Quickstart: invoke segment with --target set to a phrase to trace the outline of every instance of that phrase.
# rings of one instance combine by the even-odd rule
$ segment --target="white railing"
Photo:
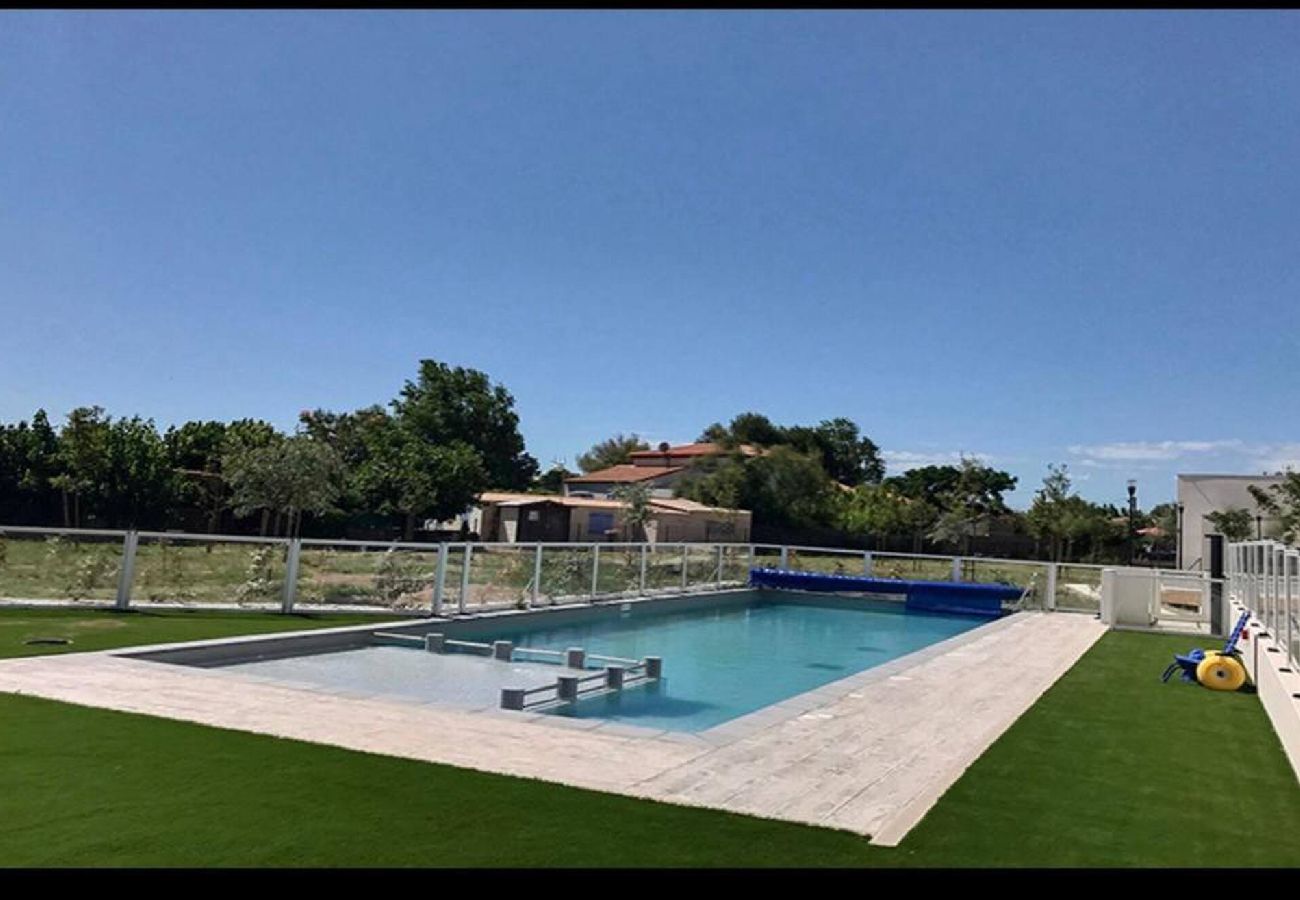
[[[1300,550],[1273,540],[1255,540],[1226,545],[1224,556],[1224,566],[1229,596],[1243,607],[1250,610],[1265,628],[1274,645],[1285,652],[1291,669],[1300,669]]]
[[[1027,608],[1095,612],[1099,609],[1102,566],[995,558],[894,553],[789,545],[742,543],[425,543],[331,539],[299,539],[163,532],[0,526],[0,602],[56,605],[87,604],[125,609],[145,606],[230,607],[284,612],[341,611],[452,615],[507,608],[530,608],[640,596],[693,593],[743,587],[755,565],[900,579],[1014,584],[1028,591]]]

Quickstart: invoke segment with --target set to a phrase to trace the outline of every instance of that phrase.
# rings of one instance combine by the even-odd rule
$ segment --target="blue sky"
[[[1143,506],[1173,497],[1175,471],[1253,472],[1300,460],[1295,384],[1300,246],[1300,19],[1295,12],[679,12],[0,13],[0,420],[94,403],[168,424],[191,418],[258,416],[291,428],[301,408],[350,409],[391,398],[423,356],[482,369],[513,391],[529,448],[545,466],[619,430],[676,442],[746,409],[788,424],[849,415],[886,450],[892,471],[973,453],[1021,477],[1013,502],[1026,504],[1050,462],[1067,462],[1083,495],[1122,503],[1125,478],[1137,477]]]

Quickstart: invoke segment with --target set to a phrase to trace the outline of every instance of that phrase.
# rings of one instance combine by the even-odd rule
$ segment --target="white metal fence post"
[[[779,567],[782,569],[788,569],[789,565],[789,547],[784,545],[780,547]]]
[[[286,551],[285,577],[282,594],[281,612],[287,614],[292,613],[296,596],[301,552],[301,539],[295,538],[289,541]]]
[[[960,582],[962,579],[962,558],[958,556],[953,558],[951,568],[951,580],[955,582]]]
[[[600,559],[600,544],[593,544],[593,561],[591,587],[591,598],[594,600],[598,593],[598,582]]]
[[[1046,579],[1045,592],[1042,605],[1044,610],[1053,611],[1056,609],[1056,601],[1059,572],[1058,563],[1052,562],[1047,564],[1047,574]]]
[[[460,589],[458,599],[458,612],[464,614],[466,610],[467,597],[469,592],[473,548],[472,544],[466,543],[464,550]]]
[[[115,607],[120,610],[129,609],[132,589],[134,567],[138,542],[138,532],[132,529],[127,532],[123,540],[122,560],[115,600]]]
[[[716,575],[716,588],[720,590],[722,585],[723,561],[723,547],[719,544],[716,549],[717,562]]]
[[[440,542],[438,548],[435,580],[432,601],[432,613],[436,616],[441,616],[443,612],[443,602],[447,564],[448,548],[446,542]]]
[[[689,545],[683,542],[682,547],[682,568],[681,589],[684,593],[688,588],[689,551]]]
[[[540,595],[544,548],[542,544],[538,543],[535,552],[533,578],[531,594],[528,600],[528,607],[531,608],[538,603],[540,599]]]
[[[641,546],[639,580],[639,590],[640,594],[644,595],[647,587],[647,567],[649,551],[648,545],[644,543]]]
[[[871,577],[873,569],[873,557],[870,551],[863,552],[863,569],[865,577]]]

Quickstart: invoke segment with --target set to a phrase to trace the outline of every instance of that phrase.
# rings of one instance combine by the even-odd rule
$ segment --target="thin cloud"
[[[930,451],[888,450],[881,450],[881,455],[891,471],[902,471],[929,466],[960,465],[963,456],[978,459],[986,465],[994,459],[991,455],[958,451]]]
[[[1154,442],[1145,441],[1119,442],[1095,445],[1072,445],[1067,448],[1072,455],[1083,457],[1083,465],[1099,465],[1102,461],[1113,462],[1143,462],[1175,460],[1193,454],[1240,450],[1244,445],[1240,439],[1206,441],[1182,441],[1170,440]]]

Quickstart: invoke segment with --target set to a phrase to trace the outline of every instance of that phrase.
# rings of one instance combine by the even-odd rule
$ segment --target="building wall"
[[[614,492],[626,483],[620,482],[594,482],[586,483],[565,484],[565,496],[588,495],[597,498],[612,499]],[[662,498],[671,498],[673,494],[673,487],[677,482],[681,473],[671,473],[646,482],[650,488],[651,496]]]
[[[1181,543],[1183,568],[1203,569],[1207,562],[1203,560],[1205,536],[1215,530],[1205,515],[1235,507],[1249,510],[1252,516],[1261,514],[1264,536],[1268,537],[1277,524],[1273,517],[1260,511],[1248,488],[1252,485],[1263,488],[1280,483],[1283,479],[1279,476],[1252,476],[1179,474],[1177,478],[1177,499],[1183,506],[1183,517]]]

